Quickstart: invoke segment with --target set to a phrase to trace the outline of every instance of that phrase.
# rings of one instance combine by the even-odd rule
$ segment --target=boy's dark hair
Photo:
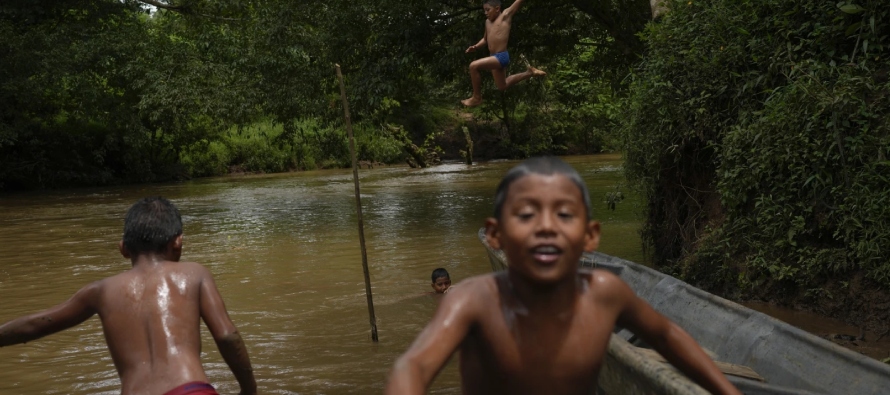
[[[180,213],[170,201],[162,197],[148,197],[140,200],[132,205],[125,216],[124,225],[123,243],[127,250],[134,256],[144,253],[155,252],[162,252],[173,239],[182,234],[182,225]]]
[[[502,218],[502,210],[510,185],[517,180],[530,174],[549,175],[559,174],[563,175],[576,184],[581,193],[587,214],[587,220],[592,219],[592,212],[590,202],[589,192],[585,184],[577,171],[564,161],[558,158],[549,156],[530,158],[509,170],[498,185],[495,198],[494,217],[499,220]]]
[[[446,269],[442,268],[437,268],[432,272],[431,279],[431,283],[435,283],[438,278],[444,277],[449,279],[450,281],[450,276]]]
[[[501,6],[501,1],[499,0],[486,0],[482,3],[485,5],[488,5],[492,7],[497,7]]]

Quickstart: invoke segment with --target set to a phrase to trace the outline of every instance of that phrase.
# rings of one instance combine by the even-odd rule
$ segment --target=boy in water
[[[442,268],[436,268],[432,273],[431,277],[432,281],[431,285],[433,289],[435,294],[442,294],[446,293],[451,286],[452,283],[449,274],[446,269]]]
[[[461,286],[445,295],[435,315],[405,354],[398,359],[391,373],[387,388],[387,394],[422,394],[452,354],[459,349],[463,394],[594,394],[612,330],[616,324],[632,330],[694,381],[715,394],[740,394],[690,336],[642,300],[619,278],[608,271],[578,269],[581,253],[597,249],[600,233],[599,223],[590,219],[589,193],[577,172],[564,162],[555,158],[532,158],[511,169],[498,186],[493,217],[485,221],[487,242],[505,252],[509,266],[508,271],[474,277],[463,281]]]
[[[135,203],[125,215],[123,239],[119,244],[121,254],[132,261],[132,270],[89,284],[77,292],[67,301],[47,310],[10,321],[0,326],[0,347],[27,342],[80,324],[95,314],[99,315],[111,356],[122,383],[122,394],[218,394],[208,382],[200,360],[200,319],[204,321],[217,344],[221,354],[239,382],[242,395],[256,394],[256,385],[247,351],[240,335],[229,317],[220,294],[209,271],[198,263],[179,262],[182,249],[182,226],[180,214],[174,205],[164,198],[144,198]]]
[[[501,12],[501,0],[485,0],[483,6],[486,19],[484,36],[479,42],[467,48],[466,53],[474,52],[487,44],[491,56],[473,61],[469,66],[473,92],[473,97],[461,101],[467,107],[479,106],[482,102],[481,91],[481,76],[479,70],[490,70],[498,89],[503,91],[519,82],[532,77],[544,76],[546,73],[528,65],[526,72],[506,76],[506,69],[510,62],[510,58],[507,49],[513,16],[523,4],[523,0],[515,0],[511,6]]]

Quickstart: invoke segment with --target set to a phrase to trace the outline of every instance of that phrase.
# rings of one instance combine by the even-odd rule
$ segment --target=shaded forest
[[[612,97],[620,73],[637,59],[643,44],[636,35],[651,17],[647,1],[618,5],[580,1],[529,2],[517,16],[510,49],[551,74],[549,79],[524,84],[502,95],[485,75],[486,105],[466,112],[458,103],[471,92],[466,66],[480,54],[466,55],[463,50],[482,36],[485,24],[480,1],[238,1],[184,0],[180,1],[84,0],[65,2],[12,0],[0,5],[0,51],[3,55],[0,88],[0,189],[8,190],[171,180],[238,172],[268,172],[348,166],[348,154],[333,64],[342,65],[357,131],[359,160],[384,163],[402,163],[414,145],[423,155],[460,157],[452,141],[464,142],[463,125],[479,140],[474,149],[479,157],[519,158],[531,155],[589,153],[615,148],[616,104]],[[525,69],[518,60],[512,72]]]

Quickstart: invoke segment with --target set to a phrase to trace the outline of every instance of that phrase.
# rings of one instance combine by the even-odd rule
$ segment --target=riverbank
[[[890,293],[860,276],[854,276],[855,280],[850,283],[835,281],[824,285],[825,296],[818,298],[800,298],[784,301],[779,299],[774,295],[760,295],[756,298],[741,299],[742,304],[784,321],[837,344],[875,359],[886,362],[890,361],[890,327]]]

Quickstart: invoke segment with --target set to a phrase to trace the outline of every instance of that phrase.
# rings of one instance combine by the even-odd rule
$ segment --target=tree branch
[[[154,0],[137,0],[143,3],[162,9],[177,11],[182,12],[187,8],[180,6],[164,3]]]
[[[444,15],[437,17],[436,20],[446,20],[471,13],[477,11],[474,9],[466,9],[464,10],[456,13]]]

